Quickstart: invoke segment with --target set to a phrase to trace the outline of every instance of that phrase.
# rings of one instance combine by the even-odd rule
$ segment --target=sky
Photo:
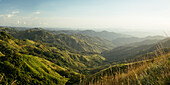
[[[5,26],[28,27],[46,27],[61,28],[80,29],[78,30],[84,29],[105,30],[129,33],[134,32],[139,32],[143,33],[144,32],[157,33],[161,33],[165,32],[170,33],[170,0],[0,0],[0,26]]]

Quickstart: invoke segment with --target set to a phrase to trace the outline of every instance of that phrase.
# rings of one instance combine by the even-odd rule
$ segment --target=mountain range
[[[122,68],[123,69],[127,69],[127,63],[132,63],[134,67],[139,68],[135,65],[143,65],[139,62],[152,61],[149,59],[157,59],[158,56],[162,56],[168,54],[170,51],[170,39],[160,36],[151,36],[140,38],[128,35],[111,32],[104,31],[98,32],[91,30],[86,30],[82,31],[78,30],[65,30],[53,31],[45,29],[39,28],[35,28],[31,29],[27,28],[23,29],[15,27],[0,27],[0,75],[1,79],[0,80],[0,84],[10,84],[14,83],[19,84],[27,84],[38,85],[36,84],[45,85],[49,84],[52,85],[65,85],[80,84],[84,81],[90,77],[90,79],[95,78],[89,76],[98,74],[96,73],[101,73],[99,77],[101,79],[103,72],[109,72],[104,70],[110,68],[111,65],[123,64],[123,68],[122,66],[116,67],[116,69]],[[115,70],[115,66],[111,67]]]

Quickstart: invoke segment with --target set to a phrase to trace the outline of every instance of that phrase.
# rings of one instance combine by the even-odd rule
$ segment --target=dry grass
[[[170,54],[164,54],[164,51],[160,50],[160,48],[158,45],[158,52],[160,53],[154,53],[157,54],[161,54],[161,56],[148,60],[141,61],[144,62],[136,65],[133,65],[133,63],[128,63],[130,64],[126,65],[128,67],[123,69],[119,68],[118,71],[111,70],[109,71],[113,73],[109,73],[109,72],[103,75],[98,76],[98,78],[96,77],[91,78],[91,80],[90,81],[86,79],[80,84],[83,85],[161,85],[170,84],[170,63],[169,58],[170,60]]]
[[[16,80],[14,81],[13,81],[11,85],[16,85],[14,84],[18,81]]]
[[[15,85],[17,81],[16,79],[15,81],[14,81],[10,84],[6,83],[5,85]],[[0,79],[0,85],[1,85],[1,83],[3,79],[5,76],[5,75],[4,73]]]
[[[0,79],[0,84],[2,80],[5,75],[3,74],[1,78]]]

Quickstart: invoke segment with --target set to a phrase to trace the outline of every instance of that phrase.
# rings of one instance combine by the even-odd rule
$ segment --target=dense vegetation
[[[86,35],[80,34],[74,34],[70,35],[66,34],[60,34],[56,35],[53,33],[51,33],[42,29],[40,29],[36,28],[38,29],[33,29],[21,31],[14,35],[15,38],[22,39],[28,39],[32,40],[36,41],[34,40],[39,40],[44,42],[52,44],[56,46],[64,47],[65,48],[70,49],[70,51],[74,50],[78,51],[93,52],[101,53],[102,51],[112,49],[113,47],[112,43],[110,41],[97,37],[91,37]]]
[[[169,54],[168,56],[159,58],[155,58],[154,60],[150,61],[146,61],[142,63],[135,63],[118,66],[115,66],[106,70],[106,71],[100,73],[100,75],[95,74],[99,77],[92,78],[90,79],[94,79],[88,82],[88,84],[108,84],[106,85],[114,84],[118,85],[122,84],[135,85],[169,85],[170,81],[169,65],[170,65],[169,60]],[[85,80],[84,83],[87,83]]]
[[[81,84],[83,85],[87,85],[87,84],[91,85],[95,84],[93,85],[119,85],[123,84],[132,85],[169,85],[170,83],[170,70],[169,72],[170,66],[170,53],[167,53],[163,51],[165,50],[158,49],[158,51],[154,53],[157,54],[162,54],[154,58],[150,59],[142,60],[144,61],[130,63],[122,64],[111,66],[110,67],[103,70],[99,72],[98,72],[91,76],[85,79],[84,80]]]
[[[42,85],[65,85],[79,84],[83,85],[94,84],[120,84],[128,84],[132,85],[141,84],[168,84],[170,79],[169,76],[169,62],[170,42],[169,38],[162,40],[161,41],[162,37],[148,37],[144,39],[136,39],[136,41],[132,42],[123,43],[123,46],[119,46],[111,42],[111,40],[116,39],[112,37],[108,37],[106,36],[113,35],[118,38],[117,43],[121,42],[122,36],[125,39],[129,39],[123,35],[110,32],[102,31],[104,32],[97,32],[88,30],[84,31],[52,31],[46,30],[39,28],[29,29],[27,28],[25,29],[5,27],[0,27],[0,84],[13,84],[22,85],[20,84],[35,85],[39,84]],[[158,74],[161,73],[162,75]]]
[[[134,37],[129,37],[117,38],[113,40],[112,39],[112,43],[113,43],[118,46],[127,45],[137,46],[141,45],[152,44],[157,42],[165,38],[166,37],[160,36],[150,36],[142,38]]]
[[[73,31],[75,30],[60,30],[58,31],[52,31],[52,33],[59,34],[81,34],[90,36],[94,37],[98,37],[106,39],[111,41],[118,38],[126,38],[131,37],[131,36],[123,34],[121,34],[113,32],[104,31],[98,32],[91,30],[82,30],[84,31],[79,30]]]
[[[5,74],[5,78],[0,82],[5,83],[10,83],[15,80],[17,80],[17,84],[54,84],[52,83],[61,84],[65,84],[66,82],[70,83],[77,82],[77,81],[79,78],[79,74],[75,72],[68,70],[57,65],[43,58],[40,58],[36,56],[36,53],[32,52],[32,56],[29,52],[29,51],[33,51],[37,49],[29,49],[30,46],[34,46],[32,45],[36,42],[30,41],[24,41],[15,39],[11,36],[3,32],[0,32],[0,54],[1,52],[0,61],[0,65],[1,69],[0,70],[0,75]],[[41,81],[42,80],[44,81]]]
[[[71,83],[75,83],[79,81],[80,74],[79,74],[73,71],[81,72],[89,67],[95,66],[101,63],[104,59],[102,56],[95,54],[89,54],[84,55],[76,54],[71,53],[65,50],[61,50],[54,47],[51,47],[44,43],[40,42],[36,42],[29,40],[19,40],[15,39],[11,36],[3,32],[0,32],[0,59],[0,64],[1,68],[0,71],[0,75],[5,74],[4,82],[1,83],[10,83],[15,80],[19,81],[18,84],[22,84],[26,83],[31,84],[50,84],[54,83],[58,84]],[[45,80],[42,83],[41,80]],[[26,78],[29,77],[30,79]],[[52,79],[53,81],[50,80]]]
[[[153,57],[158,55],[154,55],[152,52],[156,51],[158,48],[159,46],[159,49],[163,49],[167,51],[168,52],[170,52],[170,39],[168,38],[164,40],[163,40],[160,42],[152,44],[138,45],[140,46],[136,45],[133,45],[121,46],[108,51],[103,52],[102,55],[106,58],[111,61],[122,61],[131,59],[142,58],[147,56],[148,58],[148,56]],[[161,48],[160,46],[161,44]]]

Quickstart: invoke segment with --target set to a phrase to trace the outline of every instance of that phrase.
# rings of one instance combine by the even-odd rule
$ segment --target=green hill
[[[164,53],[155,58],[147,60],[145,60],[138,62],[122,64],[111,66],[108,68],[102,70],[98,72],[93,75],[88,77],[82,81],[81,85],[116,85],[128,84],[129,85],[169,85],[170,83],[170,74],[169,70],[170,64],[170,57],[169,53]]]
[[[49,31],[55,34],[70,34],[68,35],[72,34],[70,35],[75,34],[81,34],[86,35],[92,37],[99,37],[103,39],[106,39],[111,41],[118,38],[125,38],[132,37],[130,35],[122,34],[113,32],[103,31],[98,32],[93,30],[56,30],[58,31],[52,30],[54,31]]]
[[[155,56],[155,55],[151,53],[153,52],[159,48],[161,44],[161,48],[159,49],[166,49],[164,50],[169,52],[170,44],[170,40],[168,39],[166,39],[162,41],[157,43],[152,44],[148,44],[144,45],[135,46],[135,43],[133,47],[133,45],[127,46],[123,46],[117,47],[111,50],[103,52],[102,55],[107,59],[110,61],[118,61],[118,62],[130,59],[133,59],[137,57],[139,58],[141,56],[143,58],[142,56],[147,56],[147,55],[149,56]],[[146,55],[144,54],[148,54]]]
[[[17,33],[18,31],[19,30],[9,27],[0,27],[0,31],[2,31],[12,35]]]
[[[155,84],[169,84],[170,77],[169,76],[169,61],[170,43],[170,39],[168,38],[161,41],[156,39],[160,37],[147,37],[147,39],[143,41],[137,42],[132,43],[122,46],[114,48],[113,44],[109,41],[103,38],[95,37],[96,32],[90,31],[85,32],[81,31],[68,31],[60,31],[62,32],[55,31],[53,32],[39,28],[29,29],[20,30],[16,28],[4,27],[0,27],[0,84],[5,85],[3,84],[32,85],[79,85],[101,85],[103,84],[110,85],[114,84],[115,85],[127,84],[132,85],[141,85],[146,84],[150,85]],[[102,35],[109,33],[105,31],[103,32],[97,32],[98,36]],[[87,34],[90,32],[95,34]],[[104,37],[111,35],[109,34]]]
[[[11,83],[15,80],[17,80],[17,84],[57,84],[61,85],[67,83],[65,84],[70,84],[79,82],[79,80],[80,74],[76,73],[75,71],[86,74],[88,72],[87,68],[93,68],[101,64],[101,63],[106,59],[101,56],[97,54],[80,54],[70,53],[69,51],[65,50],[61,50],[46,43],[40,42],[36,42],[29,40],[20,40],[16,39],[9,35],[4,32],[0,32],[0,67],[1,67],[0,71],[0,75],[6,74],[2,82],[3,84],[6,83]]]
[[[59,34],[57,35],[41,29],[31,29],[29,30],[21,31],[14,35],[15,38],[22,39],[26,39],[35,40],[33,41],[39,40],[43,42],[49,43],[55,45],[53,46],[63,47],[67,49],[70,49],[70,51],[74,50],[78,51],[93,52],[101,53],[103,51],[112,49],[113,47],[112,43],[109,41],[104,39],[86,36],[81,34],[67,35],[69,34]]]
[[[73,83],[78,82],[79,78],[79,74],[73,71],[68,70],[57,65],[43,58],[40,58],[34,55],[28,54],[30,53],[24,53],[24,52],[29,49],[24,48],[27,46],[25,45],[32,45],[36,43],[32,41],[23,41],[15,39],[11,36],[3,32],[0,32],[0,67],[1,67],[0,71],[0,75],[5,74],[5,76],[3,80],[0,82],[3,84],[7,83],[11,83],[15,80],[17,80],[17,84],[44,84],[42,85],[50,84],[54,84],[63,85],[66,83]],[[23,46],[24,44],[25,46]]]
[[[165,39],[165,37],[161,36],[148,36],[143,38],[133,37],[127,37],[117,38],[113,40],[112,41],[113,44],[117,46],[122,46],[125,45],[123,46],[127,45],[125,46],[130,45],[136,46],[139,45],[152,44],[161,40]]]

